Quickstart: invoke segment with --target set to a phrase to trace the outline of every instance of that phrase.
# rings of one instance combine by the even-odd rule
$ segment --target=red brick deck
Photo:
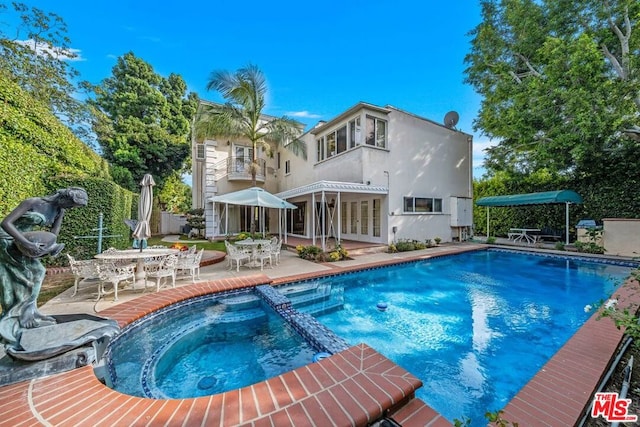
[[[190,399],[155,400],[128,396],[109,389],[98,381],[90,367],[11,385],[0,388],[0,425],[14,426],[47,425],[110,426],[154,425],[179,426],[196,425],[307,426],[362,426],[384,415],[389,415],[405,427],[424,426],[447,426],[451,424],[413,395],[415,389],[421,386],[420,380],[362,343],[331,357],[248,387],[207,397]],[[579,421],[622,338],[622,334],[608,319],[597,321],[594,315],[579,331],[507,405],[503,418],[524,426],[543,426],[574,425]],[[243,278],[220,280],[172,289],[149,295],[104,310],[100,315],[115,319],[123,326],[157,309],[194,296],[269,283],[267,276],[257,275]],[[632,291],[633,284],[629,282],[618,292],[620,301],[640,300],[640,296]],[[287,277],[286,282],[311,277],[311,274],[299,277]]]

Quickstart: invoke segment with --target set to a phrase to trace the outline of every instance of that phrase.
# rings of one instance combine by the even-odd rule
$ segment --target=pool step
[[[312,316],[318,316],[341,310],[344,308],[343,302],[332,300],[328,300],[324,301],[311,304],[300,307],[295,307],[297,311],[308,314]]]
[[[261,298],[259,296],[252,294],[246,294],[248,295],[243,295],[221,299],[220,298],[219,303],[225,306],[227,310],[244,310],[242,309],[257,307],[260,303]]]
[[[208,318],[215,323],[229,323],[242,322],[261,318],[266,317],[266,312],[261,308],[256,308],[252,309],[236,310],[228,311],[224,311],[208,312]]]
[[[312,304],[329,299],[331,296],[330,292],[325,293],[315,292],[313,293],[309,293],[296,296],[289,296],[291,303],[294,308],[297,308]]]
[[[318,289],[319,283],[317,282],[311,282],[307,283],[301,283],[292,285],[284,286],[277,287],[276,290],[285,296],[293,300],[297,296],[311,293],[315,293]]]

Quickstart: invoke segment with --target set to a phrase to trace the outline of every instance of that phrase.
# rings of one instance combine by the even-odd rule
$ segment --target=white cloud
[[[319,118],[322,116],[317,114],[313,114],[307,111],[299,111],[295,112],[290,112],[284,113],[288,116],[302,118]]]
[[[82,57],[79,49],[74,49],[72,48],[66,49],[51,47],[45,43],[37,43],[32,39],[27,40],[19,40],[15,42],[29,48],[35,51],[37,55],[42,55],[46,52],[53,57],[61,60],[78,61],[82,61],[86,60]]]
[[[489,139],[482,139],[478,140],[474,140],[472,147],[474,177],[479,178],[483,175],[486,171],[484,167],[484,162],[486,155],[486,149],[494,146],[498,144],[497,140],[496,142]]]

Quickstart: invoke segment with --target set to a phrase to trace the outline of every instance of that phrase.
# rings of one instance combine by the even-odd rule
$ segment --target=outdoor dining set
[[[131,282],[130,289],[145,291],[151,280],[155,282],[156,291],[159,291],[162,279],[171,280],[171,287],[175,287],[176,279],[190,277],[194,284],[200,273],[199,269],[204,249],[198,250],[194,244],[186,252],[161,246],[150,247],[143,250],[135,249],[120,250],[113,248],[108,249],[88,260],[77,260],[67,253],[71,270],[75,279],[73,296],[77,295],[79,283],[96,283],[98,292],[97,301],[108,293],[114,293],[114,301],[118,300],[118,285],[123,282]],[[111,290],[107,289],[110,284]]]
[[[251,239],[251,238],[230,243],[229,241],[225,241],[229,269],[232,269],[235,263],[236,271],[239,272],[240,266],[255,268],[259,266],[262,271],[267,261],[272,269],[274,262],[278,266],[281,250],[282,240],[272,236],[271,240],[263,239]]]

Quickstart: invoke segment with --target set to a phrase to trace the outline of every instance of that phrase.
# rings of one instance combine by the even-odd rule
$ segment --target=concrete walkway
[[[480,245],[462,243],[453,245],[443,245],[423,250],[398,253],[393,254],[385,253],[361,254],[351,260],[332,263],[316,263],[300,259],[294,251],[282,250],[279,265],[274,265],[272,269],[267,265],[262,272],[259,268],[240,267],[239,273],[235,268],[230,270],[222,252],[214,251],[205,251],[203,258],[203,264],[214,263],[200,268],[200,279],[196,282],[203,282],[220,279],[242,277],[263,274],[272,279],[277,279],[282,282],[287,277],[297,277],[322,271],[331,272],[338,270],[348,271],[360,265],[375,263],[384,264],[391,260],[395,261],[422,257],[450,251],[454,248],[465,247],[484,247]],[[51,314],[96,313],[147,294],[155,292],[155,284],[150,283],[146,291],[128,289],[121,286],[118,292],[118,301],[113,301],[113,294],[107,295],[96,302],[97,292],[97,283],[80,283],[78,294],[72,297],[73,287],[67,290],[50,300],[39,309],[44,313]],[[192,284],[190,276],[185,275],[177,277],[176,286],[178,287]],[[164,280],[162,289],[166,289],[171,286],[170,280]],[[198,245],[194,240],[187,243]]]

